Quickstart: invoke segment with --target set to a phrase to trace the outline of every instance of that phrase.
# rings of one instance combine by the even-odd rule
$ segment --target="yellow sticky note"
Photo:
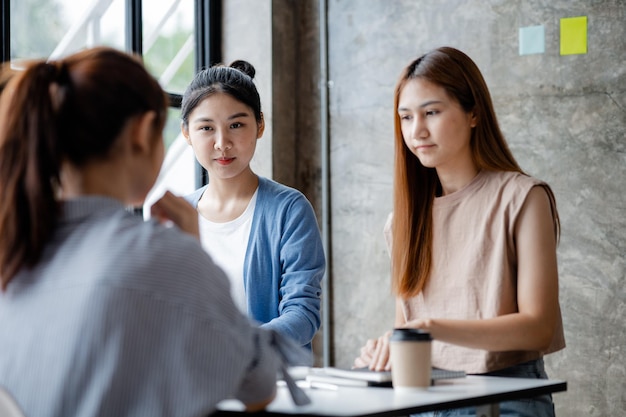
[[[587,16],[578,16],[580,17],[560,18],[560,55],[587,54]]]

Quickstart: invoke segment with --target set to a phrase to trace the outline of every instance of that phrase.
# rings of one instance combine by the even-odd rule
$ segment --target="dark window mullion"
[[[0,46],[1,50],[1,62],[9,62],[11,58],[10,53],[10,0],[0,0],[1,13],[0,32],[1,41],[2,45]]]
[[[221,25],[222,13],[221,0],[196,0],[195,3],[195,68],[197,72],[214,64],[221,62],[221,45],[222,39],[221,34],[222,30]],[[208,183],[208,178],[206,170],[196,161],[195,167],[196,189]]]
[[[143,55],[142,12],[142,0],[126,0],[126,14],[125,18],[126,24],[126,48],[127,52]]]
[[[136,54],[143,57],[142,11],[142,0],[126,0],[125,27],[125,31],[126,35],[125,39],[126,49],[127,52]],[[130,207],[129,209],[137,215],[142,217],[143,213],[143,207]]]

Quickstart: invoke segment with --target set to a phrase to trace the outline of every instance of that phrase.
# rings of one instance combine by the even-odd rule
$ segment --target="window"
[[[124,50],[124,10],[125,0],[97,0],[89,2],[77,2],[70,0],[12,0],[10,4],[10,57],[12,61],[18,63],[23,60],[46,57],[54,59],[64,56],[88,46],[99,45],[105,45]]]
[[[169,94],[171,105],[164,133],[167,152],[161,173],[153,190],[146,201],[147,206],[167,188],[177,194],[187,194],[206,181],[201,168],[196,162],[192,151],[180,133],[180,101],[182,93],[197,69],[219,60],[219,25],[210,21],[219,22],[221,12],[219,0],[99,0],[79,2],[72,0],[0,0],[2,7],[2,59],[18,69],[27,60],[44,58],[57,59],[87,47],[103,45],[141,54],[147,68]]]

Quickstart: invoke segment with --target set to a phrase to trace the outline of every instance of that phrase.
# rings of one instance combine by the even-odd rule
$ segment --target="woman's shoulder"
[[[484,173],[485,177],[485,183],[488,187],[501,189],[504,190],[510,190],[513,192],[519,192],[524,190],[528,191],[536,185],[548,186],[545,182],[539,179],[524,173],[515,171],[488,171]]]
[[[126,254],[125,258],[135,258],[138,268],[150,268],[150,265],[167,265],[167,270],[171,267],[173,271],[201,270],[207,266],[206,255],[197,238],[181,231],[178,227],[162,224],[153,218],[146,221],[139,219],[132,213],[119,220],[112,230],[115,234],[116,249],[115,253],[121,257]]]
[[[130,237],[125,240],[125,247],[120,247],[117,253],[121,257],[123,252],[127,254],[128,262],[119,260],[120,268],[132,272],[136,283],[143,282],[150,288],[168,288],[172,285],[172,280],[185,282],[187,287],[206,290],[207,277],[221,277],[222,273],[202,247],[198,239],[182,231],[174,226],[166,226],[159,223],[155,220],[149,220],[137,225],[134,231],[129,230]],[[218,281],[210,280],[215,289]],[[182,293],[187,293],[187,290],[178,289]]]
[[[305,202],[309,204],[308,200],[302,192],[294,188],[270,179],[265,177],[259,177],[259,188],[258,201],[267,203],[270,202],[274,204],[291,204],[295,202]]]
[[[146,241],[152,242],[151,249],[154,253],[162,250],[171,253],[180,252],[203,253],[203,250],[196,237],[182,231],[178,227],[159,223],[156,219],[151,219],[143,222],[140,233],[145,234]]]
[[[255,216],[266,218],[272,218],[277,221],[298,222],[304,227],[308,227],[316,221],[314,210],[311,204],[302,192],[296,189],[267,178],[259,177],[259,188],[256,205]]]
[[[303,195],[299,190],[266,177],[259,176],[259,190],[263,190],[267,193],[277,194],[296,195]]]
[[[554,200],[553,193],[549,185],[544,181],[532,176],[519,172],[512,172],[494,171],[488,173],[485,182],[485,193],[481,194],[487,199],[501,204],[505,204],[509,211],[517,213],[521,210],[528,198],[532,190],[538,187],[543,188],[554,205]]]
[[[176,227],[163,225],[152,219],[144,221],[142,217],[128,211],[118,204],[99,197],[64,204],[66,209],[54,237],[54,246],[50,246],[48,259],[59,259],[53,264],[62,266],[63,277],[48,280],[56,285],[77,285],[108,288],[110,293],[125,292],[130,289],[138,296],[154,294],[165,299],[178,281],[186,283],[175,292],[184,298],[195,297],[194,293],[210,294],[211,290],[205,282],[208,276],[219,277],[221,273],[201,246],[197,238],[183,232]],[[51,270],[45,265],[46,271]]]

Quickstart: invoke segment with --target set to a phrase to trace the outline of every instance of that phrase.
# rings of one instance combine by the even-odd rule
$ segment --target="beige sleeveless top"
[[[548,186],[539,180],[518,173],[508,172],[481,171],[466,187],[452,194],[436,198],[433,207],[433,264],[430,278],[422,293],[402,303],[406,320],[422,317],[457,319],[486,319],[518,311],[516,294],[517,258],[514,237],[514,227],[523,204],[532,186]],[[438,341],[433,342],[433,366],[473,373],[483,373],[493,371],[538,358],[565,347],[562,320],[559,312],[559,324],[550,347],[547,351],[517,351],[493,352],[467,348]]]

